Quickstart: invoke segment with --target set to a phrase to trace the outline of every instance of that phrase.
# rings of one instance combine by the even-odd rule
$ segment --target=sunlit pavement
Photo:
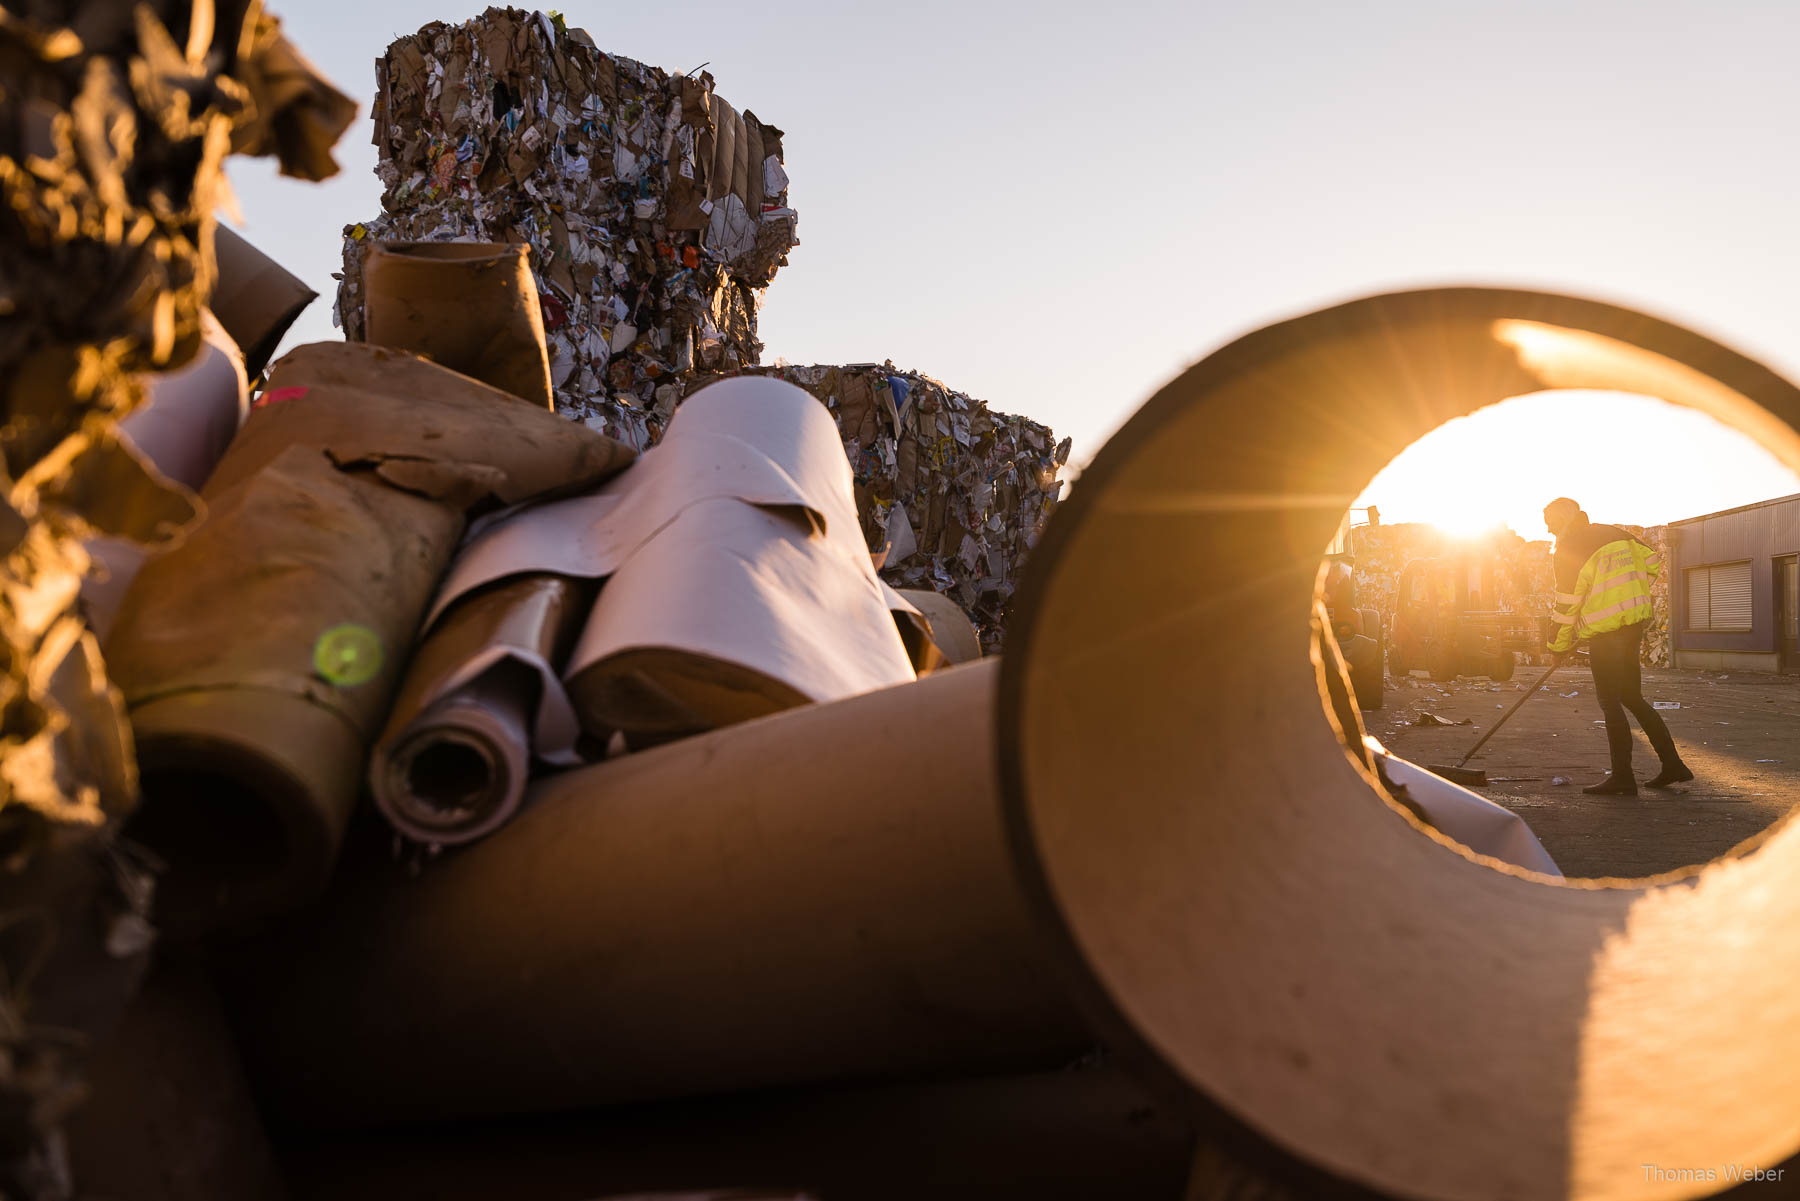
[[[1724,855],[1783,816],[1800,796],[1800,678],[1749,672],[1645,671],[1646,698],[1682,706],[1661,712],[1696,780],[1667,791],[1641,788],[1659,767],[1641,732],[1636,733],[1635,766],[1641,787],[1637,797],[1588,797],[1580,789],[1603,778],[1608,768],[1605,734],[1586,664],[1562,668],[1467,764],[1486,771],[1491,785],[1480,792],[1524,817],[1568,877],[1637,877],[1669,871]],[[1522,666],[1506,684],[1472,678],[1441,684],[1427,680],[1391,681],[1386,709],[1362,714],[1367,727],[1395,753],[1420,764],[1455,763],[1543,671]],[[1420,711],[1473,725],[1413,725]]]

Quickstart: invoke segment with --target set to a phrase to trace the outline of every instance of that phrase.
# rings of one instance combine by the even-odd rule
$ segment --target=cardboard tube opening
[[[529,263],[530,247],[522,244],[400,242],[369,245],[363,266],[367,341],[412,351],[545,409],[553,408],[551,378],[539,297]]]
[[[282,865],[288,853],[288,839],[282,822],[261,799],[257,788],[247,781],[219,772],[175,769],[144,774],[140,810],[131,823],[131,835],[163,858],[178,857],[184,870],[203,870],[231,877],[250,879]]]
[[[217,896],[257,890],[265,879],[287,875],[296,852],[289,818],[283,814],[287,784],[249,761],[223,755],[208,769],[175,764],[146,764],[141,772],[141,802],[126,826],[126,835],[158,856],[170,867],[157,891],[158,923],[178,937],[208,920]]]
[[[505,788],[496,770],[492,750],[467,737],[448,732],[433,732],[413,746],[401,751],[406,778],[405,805],[416,820],[455,823],[467,821],[498,803]]]
[[[1187,1093],[1197,1118],[1304,1185],[1298,1193],[1491,1201],[1520,1196],[1608,1201],[1706,1196],[1722,1184],[1646,1173],[1644,1165],[1706,1165],[1717,1173],[1778,1166],[1800,1147],[1800,1088],[1770,1065],[1800,1058],[1800,826],[1790,816],[1736,856],[1651,880],[1561,880],[1479,861],[1370,801],[1377,784],[1325,716],[1313,639],[1319,557],[1347,507],[1392,455],[1438,425],[1510,397],[1558,389],[1629,391],[1699,408],[1751,435],[1789,465],[1800,464],[1800,388],[1697,333],[1617,306],[1544,293],[1458,287],[1367,298],[1259,330],[1205,358],[1150,399],[1098,455],[1048,525],[1021,586],[1002,667],[997,723],[1002,801],[1017,869],[1090,1020],[1126,1058]]]

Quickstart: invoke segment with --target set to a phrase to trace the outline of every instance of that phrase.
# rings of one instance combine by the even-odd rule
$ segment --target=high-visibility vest
[[[1556,592],[1556,609],[1552,615],[1557,627],[1547,646],[1553,654],[1569,651],[1579,640],[1650,620],[1653,611],[1651,583],[1660,573],[1660,558],[1653,549],[1634,539],[1620,539],[1602,545],[1584,563],[1573,593]]]

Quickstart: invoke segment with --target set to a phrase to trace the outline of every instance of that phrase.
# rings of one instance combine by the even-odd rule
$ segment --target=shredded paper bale
[[[468,241],[528,243],[542,301],[558,410],[639,449],[656,440],[679,394],[676,378],[699,369],[728,369],[758,362],[757,300],[795,245],[796,213],[788,206],[781,131],[717,96],[711,75],[679,76],[597,49],[588,34],[541,13],[492,8],[461,26],[434,23],[393,43],[378,64],[374,118],[383,214],[346,230],[338,318],[353,341],[364,337],[362,263],[367,246],[377,241]]]

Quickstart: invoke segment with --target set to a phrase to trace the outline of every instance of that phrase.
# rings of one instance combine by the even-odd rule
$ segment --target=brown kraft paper
[[[135,831],[172,865],[164,887],[164,923],[177,931],[201,929],[300,901],[324,884],[357,791],[367,746],[386,719],[388,704],[424,613],[472,510],[597,483],[621,468],[632,453],[609,439],[416,357],[360,344],[321,344],[298,349],[278,363],[268,389],[202,493],[210,513],[179,548],[148,563],[129,592],[107,648],[108,663],[126,698],[142,765],[144,801]]]

